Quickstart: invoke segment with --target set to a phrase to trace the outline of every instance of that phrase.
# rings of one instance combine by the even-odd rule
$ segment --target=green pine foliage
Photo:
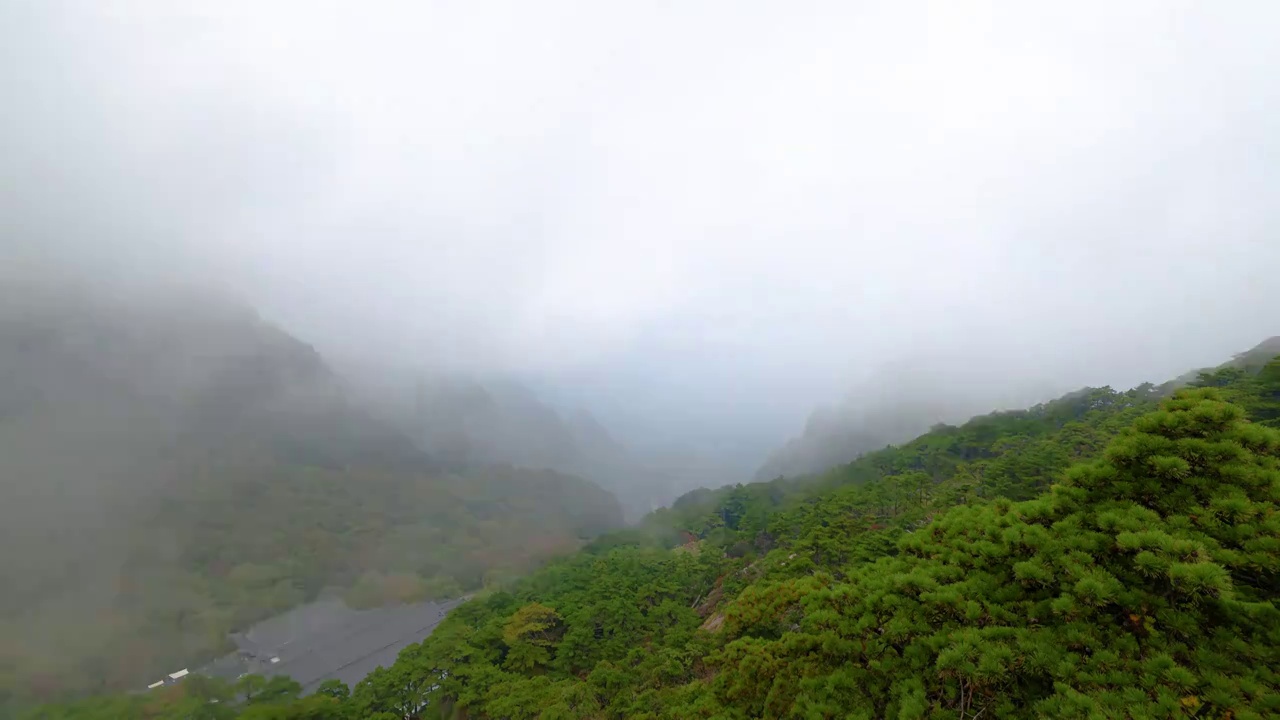
[[[653,718],[1226,718],[1242,720],[1280,716],[1280,431],[1274,429],[1280,397],[1280,365],[1275,361],[1238,371],[1207,373],[1176,394],[1148,385],[1123,393],[1104,388],[1083,391],[1029,410],[979,417],[959,427],[940,426],[910,443],[877,451],[819,476],[700,491],[647,518],[640,527],[598,538],[579,552],[459,607],[426,639],[349,690],[335,687],[306,699],[254,705],[216,704],[222,717],[337,718]],[[38,718],[96,717],[145,700],[116,698],[79,706],[44,708]],[[197,716],[190,703],[171,714],[139,714],[157,718]]]
[[[898,555],[858,567],[846,581],[815,589],[771,617],[794,613],[793,630],[776,639],[745,631],[712,658],[718,670],[710,689],[729,717],[973,717],[983,712],[996,717],[1267,717],[1280,712],[1280,615],[1271,602],[1280,588],[1280,434],[1246,422],[1243,411],[1208,389],[1181,394],[1122,434],[1098,461],[1073,468],[1051,491],[1033,500],[956,508],[898,541]],[[780,662],[791,671],[776,675],[767,669]]]

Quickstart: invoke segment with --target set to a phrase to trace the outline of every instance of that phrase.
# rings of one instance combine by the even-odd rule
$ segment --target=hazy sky
[[[308,340],[377,357],[534,377],[543,387],[617,415],[747,423],[764,416],[793,429],[813,404],[839,396],[878,366],[914,354],[926,373],[953,373],[957,381],[1047,388],[1164,379],[1280,332],[1280,43],[1280,2],[1262,1],[988,2],[513,2],[0,0],[0,261],[70,266],[99,275],[193,278],[226,285]]]

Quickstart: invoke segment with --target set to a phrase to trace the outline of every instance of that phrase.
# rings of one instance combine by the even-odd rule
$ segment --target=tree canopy
[[[334,687],[308,698],[271,703],[280,718],[955,718],[1264,718],[1280,716],[1280,430],[1275,429],[1278,365],[1273,362],[1239,372],[1206,372],[1189,388],[1088,389],[1025,411],[981,416],[959,426],[940,426],[902,446],[884,448],[815,477],[740,485],[692,494],[633,529],[604,535],[574,554],[460,606],[426,639],[346,692]],[[45,707],[38,718],[96,717],[130,700],[110,698],[76,707]],[[218,703],[225,717],[265,711],[250,704]]]

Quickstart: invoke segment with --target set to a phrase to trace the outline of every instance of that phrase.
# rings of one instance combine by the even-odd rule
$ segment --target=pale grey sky
[[[0,3],[0,257],[106,275],[194,278],[222,283],[316,345],[470,371],[516,373],[566,397],[660,426],[678,414],[684,424],[769,422],[795,429],[814,403],[840,397],[876,368],[904,356],[926,357],[921,372],[1036,393],[1089,384],[1162,380],[1280,332],[1280,127],[1280,2],[1250,1],[1002,2],[389,2],[6,0]]]

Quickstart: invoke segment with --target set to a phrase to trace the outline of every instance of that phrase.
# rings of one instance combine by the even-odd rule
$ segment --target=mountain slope
[[[1280,434],[1246,419],[1247,407],[1271,413],[1270,399],[1280,393],[1279,358],[1254,374],[1203,375],[1215,387],[1185,390],[1171,398],[1150,384],[1131,390],[1085,389],[1028,410],[995,413],[933,431],[800,482],[775,481],[700,492],[648,517],[644,527],[601,537],[581,552],[455,611],[426,641],[403,652],[394,667],[372,673],[344,699],[282,701],[273,713],[315,708],[339,717],[397,716],[494,718],[885,717],[1100,717],[1122,708],[1126,716],[1263,718],[1280,712],[1280,617],[1271,601],[1280,590]],[[212,697],[199,686],[164,701]]]
[[[650,516],[652,532],[602,538],[585,553],[483,602],[466,605],[419,648],[408,651],[385,677],[375,672],[352,696],[369,703],[398,671],[441,686],[427,699],[474,717],[535,717],[526,707],[569,717],[1071,717],[1102,716],[1119,707],[1133,717],[1205,716],[1266,717],[1280,710],[1275,597],[1280,590],[1280,435],[1245,420],[1244,406],[1280,389],[1280,376],[1263,373],[1219,388],[1189,391],[1163,403],[1151,385],[1120,394],[1105,388],[1078,392],[1028,411],[991,414],[957,427],[938,428],[899,448],[887,448],[799,485],[777,481],[724,489]],[[536,637],[507,632],[536,607],[545,629]]]
[[[1023,407],[1055,394],[1044,390],[1051,385],[1015,384],[975,357],[964,360],[922,355],[885,366],[838,403],[814,410],[801,433],[773,452],[755,474],[757,482],[780,477],[798,477],[819,472],[853,460],[864,453],[909,440],[939,423],[957,423],[996,407]]]
[[[414,399],[412,407],[402,400],[393,415],[393,422],[443,465],[456,468],[495,463],[550,469],[587,478],[616,495],[629,519],[636,520],[646,512],[669,502],[689,486],[688,481],[656,468],[637,456],[585,409],[563,414],[546,403],[524,385],[508,380],[463,378],[456,376],[431,376],[412,382],[405,380],[379,392]]]
[[[447,469],[419,449],[413,440],[349,399],[341,381],[312,348],[245,310],[215,298],[187,294],[141,297],[24,289],[0,305],[0,471],[5,480],[5,501],[0,504],[0,575],[7,580],[0,606],[0,682],[16,698],[136,685],[139,681],[198,660],[223,647],[226,632],[303,600],[329,585],[353,587],[361,603],[461,592],[498,575],[520,571],[622,522],[617,500],[592,483],[556,472],[497,465]]]
[[[350,691],[301,700],[288,697],[243,711],[242,716],[509,718],[1074,717],[1271,717],[1280,712],[1280,615],[1274,605],[1280,574],[1280,433],[1263,425],[1280,418],[1280,357],[1253,372],[1221,367],[1175,395],[1148,383],[1126,392],[1090,387],[1023,411],[991,413],[957,426],[940,426],[905,444],[879,450],[813,477],[699,491],[646,518],[644,526],[603,536],[579,552],[455,610],[426,641],[406,649],[392,667],[375,671]],[[230,691],[201,682],[155,696],[151,708],[178,716]],[[46,710],[41,718],[106,718],[122,701],[103,700]],[[235,717],[238,711],[219,704],[218,717]]]

